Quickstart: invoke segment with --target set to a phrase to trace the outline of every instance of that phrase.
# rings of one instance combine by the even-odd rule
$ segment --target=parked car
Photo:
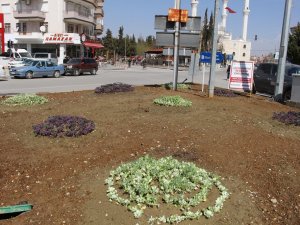
[[[95,75],[98,69],[98,64],[95,59],[89,58],[71,58],[65,65],[65,74],[71,74],[77,76],[86,72],[88,72],[94,75]]]
[[[6,75],[4,66],[0,65],[0,80],[7,80],[8,78]]]
[[[33,56],[33,58],[42,59],[47,59],[54,63],[54,64],[58,64],[58,59],[56,54],[54,53],[34,53]]]
[[[33,60],[29,65],[25,66],[12,68],[10,71],[10,75],[14,77],[17,77],[31,79],[35,77],[53,77],[57,78],[61,76],[64,72],[64,66],[62,65],[56,65],[52,62],[45,60]]]
[[[19,67],[28,65],[34,60],[31,58],[27,58],[25,59],[17,60],[13,60],[8,63],[8,68],[10,69],[15,67]]]
[[[254,80],[253,93],[258,92],[274,96],[275,92],[275,88],[277,80],[277,74],[278,64],[274,63],[262,63],[258,65],[257,69],[255,69],[254,74]],[[283,92],[281,98],[276,100],[280,101],[285,102],[291,98],[292,76],[292,74],[300,74],[300,65],[298,65],[287,63],[285,69],[284,81],[283,88]]]

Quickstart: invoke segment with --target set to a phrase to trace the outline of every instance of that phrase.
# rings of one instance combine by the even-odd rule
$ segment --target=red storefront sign
[[[5,51],[5,42],[4,37],[5,29],[4,18],[4,14],[2,13],[0,13],[0,36],[1,50],[3,54]]]

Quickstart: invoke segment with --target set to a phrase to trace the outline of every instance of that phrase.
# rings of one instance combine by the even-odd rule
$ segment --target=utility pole
[[[213,38],[212,46],[211,63],[209,81],[209,89],[208,87],[209,92],[209,96],[211,99],[214,95],[214,90],[215,76],[216,58],[217,41],[218,33],[218,22],[217,24],[218,16],[219,4],[219,0],[215,0],[214,13],[214,26],[213,35],[212,40]]]
[[[284,79],[285,73],[285,68],[287,53],[288,42],[289,30],[290,17],[291,13],[292,0],[286,0],[285,4],[285,8],[283,22],[281,38],[279,54],[279,60],[278,64],[277,77],[275,89],[275,101],[276,99],[280,101],[282,100],[283,86]]]
[[[174,52],[174,58],[173,81],[173,90],[177,90],[178,71],[178,67],[179,49],[180,29],[180,22],[178,21],[176,22],[175,23],[175,29]],[[175,0],[175,9],[179,9],[180,11],[180,5],[181,1],[179,0]]]

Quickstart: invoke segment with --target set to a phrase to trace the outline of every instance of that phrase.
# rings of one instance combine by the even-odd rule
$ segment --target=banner
[[[233,61],[231,65],[229,83],[229,89],[237,89],[245,91],[252,91],[253,77],[254,67],[254,63],[252,62],[238,61]]]

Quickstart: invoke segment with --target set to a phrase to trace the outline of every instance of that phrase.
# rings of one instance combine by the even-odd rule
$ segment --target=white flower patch
[[[139,218],[143,215],[144,211],[147,207],[158,207],[161,203],[173,205],[177,206],[181,211],[180,215],[176,214],[169,216],[164,215],[157,217],[151,216],[148,220],[148,224],[173,223],[178,223],[187,220],[199,219],[203,215],[207,218],[211,217],[222,209],[224,202],[229,196],[227,189],[220,183],[220,178],[209,172],[196,166],[195,164],[186,162],[181,162],[171,157],[162,158],[157,160],[149,156],[144,156],[133,162],[121,165],[114,170],[110,171],[110,175],[105,181],[107,187],[107,195],[109,199],[127,207],[133,214],[135,218]],[[216,200],[214,205],[196,211],[192,211],[193,207],[199,206],[201,202],[205,202],[210,191],[214,186],[219,190],[220,195]],[[196,190],[196,194],[190,196],[193,191],[194,194]],[[122,189],[122,195],[118,192]]]

